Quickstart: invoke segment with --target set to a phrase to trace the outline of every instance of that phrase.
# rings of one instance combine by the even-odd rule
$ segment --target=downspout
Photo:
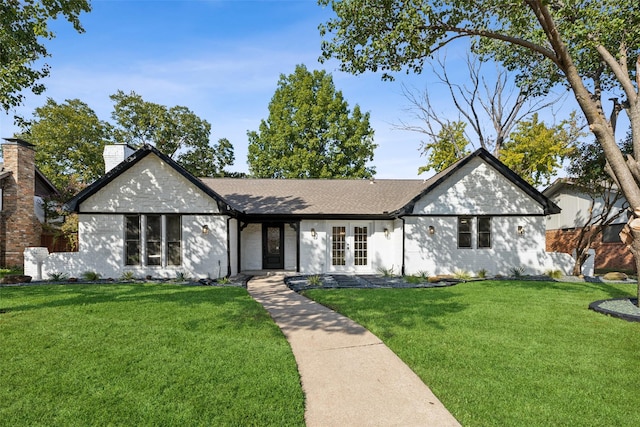
[[[403,217],[398,218],[402,221],[402,260],[401,275],[405,277],[405,258],[406,260],[405,253],[405,238],[406,240],[405,231],[405,218]]]
[[[227,256],[227,276],[225,277],[230,277],[231,275],[231,261],[230,257],[231,253],[230,240],[230,222],[232,218],[229,215],[227,218],[227,250],[226,248]]]

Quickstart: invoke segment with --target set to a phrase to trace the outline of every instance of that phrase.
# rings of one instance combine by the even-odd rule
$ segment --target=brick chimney
[[[35,156],[34,145],[20,139],[6,138],[3,147],[4,172],[11,172],[1,181],[3,202],[0,214],[0,265],[7,266],[22,266],[24,261],[23,252],[26,247],[40,246],[42,227],[36,216],[34,205],[35,187]]]

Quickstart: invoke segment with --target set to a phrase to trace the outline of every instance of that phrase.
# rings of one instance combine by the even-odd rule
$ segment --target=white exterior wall
[[[542,274],[549,269],[559,269],[568,274],[572,264],[571,257],[565,253],[566,257],[547,254],[545,250],[545,238],[544,217],[539,216],[517,217],[506,217],[492,216],[491,221],[491,248],[477,248],[477,223],[475,217],[472,224],[472,248],[458,248],[457,223],[458,219],[455,215],[445,217],[406,217],[406,274],[415,274],[425,272],[430,275],[445,274],[452,274],[458,271],[465,271],[474,274],[483,268],[491,275],[509,275],[514,268],[524,268],[526,274]],[[427,230],[430,225],[435,228],[435,233],[431,236]],[[517,234],[518,225],[524,227],[524,234]]]
[[[241,232],[241,271],[247,271],[262,270],[262,224],[250,223]]]
[[[405,274],[424,272],[428,274],[452,274],[459,270],[475,274],[483,268],[490,274],[509,274],[513,268],[525,268],[525,274],[540,274],[549,269],[559,269],[566,273],[571,272],[572,258],[565,254],[550,254],[545,251],[545,240],[546,220],[543,207],[510,181],[477,157],[452,175],[449,180],[433,190],[416,203],[413,213],[421,216],[405,217]],[[472,248],[458,248],[458,216],[473,216],[472,232]],[[477,248],[477,216],[491,216],[491,248]],[[429,225],[436,229],[432,236],[428,233]],[[524,227],[524,234],[517,233],[518,226]]]
[[[449,214],[458,215],[464,215],[519,214],[523,215],[538,214],[543,214],[543,207],[486,163],[479,158],[475,158],[453,174],[447,181],[436,188],[416,203],[413,213],[420,214],[443,215]]]
[[[229,244],[230,266],[231,270],[229,275],[234,276],[239,273],[238,268],[238,237],[237,233],[238,221],[235,219],[229,219]]]
[[[227,275],[227,216],[215,214],[219,212],[216,202],[155,155],[149,155],[119,176],[81,204],[78,225],[79,251],[75,253],[52,253],[41,264],[41,279],[47,279],[49,273],[61,272],[73,277],[79,277],[86,271],[98,272],[103,278],[119,278],[124,271],[132,271],[136,277],[174,278],[179,272],[193,278],[215,278]],[[181,214],[182,222],[181,236],[182,266],[124,266],[125,214],[143,214],[147,213],[168,214]],[[37,266],[25,264],[25,269],[37,272]],[[209,234],[202,234],[203,225],[209,226]],[[145,230],[141,230],[143,239]]]
[[[296,271],[297,266],[296,257],[297,238],[297,234],[295,230],[288,224],[284,224],[284,266],[285,270],[292,271]]]

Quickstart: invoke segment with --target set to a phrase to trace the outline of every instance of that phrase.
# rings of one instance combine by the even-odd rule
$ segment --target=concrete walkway
[[[306,400],[305,418],[307,426],[454,426],[460,425],[424,383],[389,349],[374,335],[361,326],[347,318],[288,289],[281,275],[257,277],[248,282],[248,290],[252,297],[266,308],[283,332],[290,344],[297,363]]]

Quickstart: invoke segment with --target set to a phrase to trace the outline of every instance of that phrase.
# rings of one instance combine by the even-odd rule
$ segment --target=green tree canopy
[[[68,100],[60,104],[49,98],[44,106],[35,109],[32,121],[22,123],[23,134],[19,136],[36,145],[36,165],[51,182],[62,191],[68,188],[76,188],[78,183],[87,185],[104,174],[103,148],[109,139],[110,125],[98,119],[97,115],[88,105],[77,99]]]
[[[110,96],[114,103],[114,109],[112,113],[112,118],[115,122],[113,136],[115,141],[138,147],[146,143],[155,145],[157,149],[175,160],[191,173],[200,177],[222,176],[226,174],[224,168],[234,163],[233,145],[226,139],[220,139],[216,144],[210,145],[209,140],[211,129],[211,125],[184,106],[176,106],[169,108],[163,105],[146,101],[139,95],[134,92],[127,94],[122,91]]]
[[[331,75],[323,71],[308,71],[304,65],[298,65],[292,75],[280,75],[277,89],[269,105],[269,118],[261,121],[258,131],[249,131],[248,163],[252,176],[267,178],[371,178],[375,172],[375,168],[366,165],[373,160],[375,145],[373,141],[373,131],[369,123],[369,113],[362,113],[357,104],[351,112],[341,92],[336,90]]]
[[[537,113],[533,113],[531,120],[524,120],[518,123],[515,130],[510,134],[509,139],[504,145],[499,157],[502,162],[528,182],[536,187],[548,185],[551,179],[562,166],[562,161],[570,155],[574,149],[576,142],[576,133],[568,122],[564,122],[560,125],[549,127],[543,122],[539,121]]]
[[[0,106],[6,111],[21,104],[24,96],[23,89],[30,88],[34,94],[41,94],[45,89],[43,84],[37,82],[49,74],[49,66],[40,62],[42,58],[50,56],[42,41],[53,39],[56,35],[48,28],[48,21],[56,19],[61,15],[72,24],[76,31],[84,32],[79,20],[80,13],[90,11],[90,6],[88,0],[3,0],[0,4]]]
[[[419,168],[418,174],[426,172],[432,169],[436,172],[440,172],[460,159],[466,156],[469,152],[468,147],[470,143],[465,136],[466,123],[461,121],[457,121],[443,124],[436,138],[432,142],[423,144],[423,151],[427,158],[427,164]]]

